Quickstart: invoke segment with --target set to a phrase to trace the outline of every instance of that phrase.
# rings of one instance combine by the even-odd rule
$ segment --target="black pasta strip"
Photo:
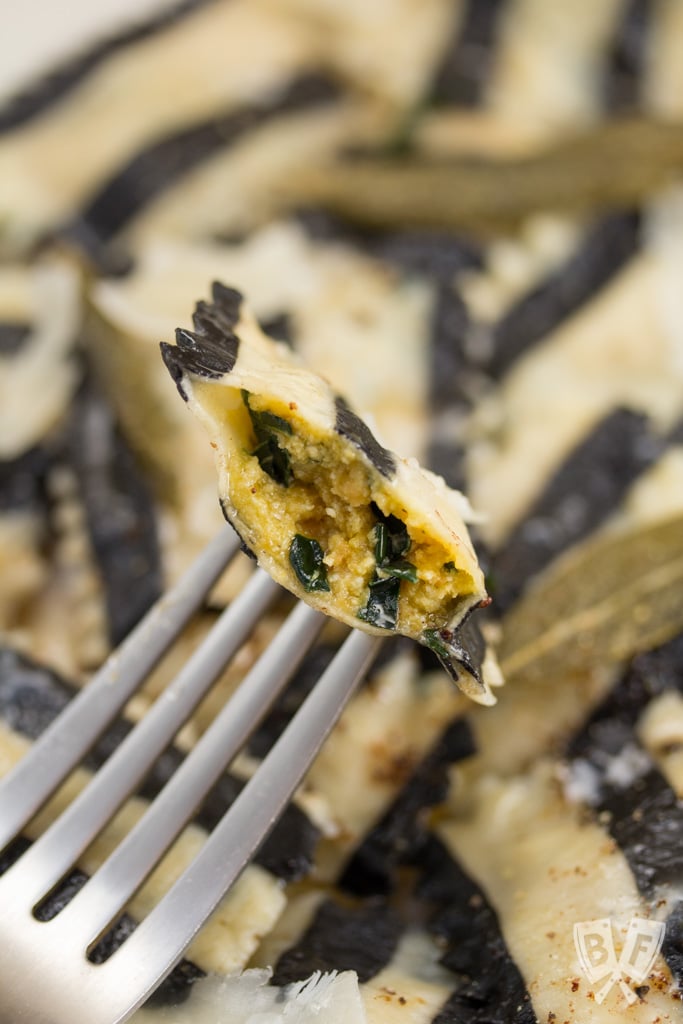
[[[667,919],[666,928],[662,949],[662,953],[670,968],[679,989],[683,983],[683,901],[677,901]]]
[[[218,281],[213,281],[211,287],[212,303],[207,303],[201,300],[197,303],[193,317],[193,321],[197,331],[209,332],[212,326],[216,327],[225,332],[231,331],[240,319],[243,295],[235,289],[227,286]]]
[[[253,550],[249,547],[233,522],[231,522],[229,512],[229,506],[226,500],[222,496],[219,500],[222,513],[225,520],[229,523],[239,539],[240,548],[241,552],[251,559],[254,563],[258,561],[257,557]]]
[[[78,220],[84,222],[88,231],[101,243],[107,243],[132,220],[144,207],[178,180],[214,154],[235,144],[248,133],[256,130],[281,115],[304,110],[337,100],[340,94],[337,86],[322,74],[308,73],[293,80],[273,98],[247,104],[185,127],[150,144],[116,172],[98,191],[83,208],[75,224],[66,228],[66,234],[79,238]]]
[[[466,478],[464,458],[464,446],[457,437],[450,439],[434,437],[428,441],[427,456],[427,463],[431,471],[444,478],[449,487],[462,491],[466,490]]]
[[[20,321],[15,321],[5,320],[0,322],[0,357],[13,356],[18,354],[24,346],[31,332],[31,324]]]
[[[511,308],[493,327],[491,333],[491,353],[485,367],[488,373],[495,378],[501,377],[518,357],[550,332],[607,284],[636,252],[639,245],[640,216],[636,212],[610,214],[593,227],[575,253],[558,269]]]
[[[55,672],[32,661],[10,648],[0,646],[0,716],[9,728],[31,740],[36,740],[66,705],[74,692],[74,688]]]
[[[55,228],[50,228],[39,238],[34,250],[36,255],[51,251],[53,247],[64,248],[86,263],[89,271],[98,277],[113,279],[121,279],[132,276],[136,269],[136,261],[133,254],[123,241],[103,239],[82,219],[75,219],[68,222],[66,226],[59,224]]]
[[[647,899],[655,898],[667,884],[679,885],[683,846],[683,803],[678,799],[667,781],[653,764],[648,765],[642,749],[643,763],[640,772],[622,782],[609,775],[610,760],[629,750],[636,752],[640,750],[635,730],[638,720],[650,701],[667,690],[683,691],[683,633],[667,643],[636,658],[617,684],[568,745],[567,754],[570,761],[583,760],[591,765],[596,781],[596,793],[591,805],[606,826],[629,864],[639,889]],[[681,930],[681,903],[667,925],[664,954],[679,983],[683,980],[683,934]]]
[[[361,451],[377,470],[385,477],[391,479],[395,473],[397,468],[395,456],[380,444],[367,426],[350,408],[340,395],[335,399],[336,415],[335,429],[337,433],[346,438]]]
[[[503,611],[519,596],[528,581],[568,547],[586,537],[614,511],[632,484],[661,454],[666,443],[652,434],[646,416],[628,409],[618,409],[606,415],[570,453],[552,476],[521,522],[513,529],[504,546],[492,559],[492,590],[497,607]]]
[[[284,814],[277,822],[273,830],[260,846],[254,857],[255,862],[284,882],[294,882],[306,876],[312,867],[314,853],[319,837],[319,831],[303,811],[291,802]],[[214,828],[245,785],[243,781],[225,773],[209,793],[195,817],[197,823],[208,830]]]
[[[629,864],[641,893],[651,898],[661,886],[679,883],[681,875],[681,857],[683,849],[683,806],[661,773],[654,767],[625,786],[614,785],[603,780],[602,797],[597,806],[598,811],[607,818],[609,830]]]
[[[0,109],[0,133],[5,133],[23,125],[62,101],[95,70],[108,59],[127,47],[151,37],[176,23],[213,0],[181,0],[172,7],[156,13],[145,21],[97,43],[84,53],[53,69],[30,86],[10,98]]]
[[[470,323],[465,304],[449,282],[437,285],[429,327],[429,390],[430,406],[435,413],[427,449],[427,462],[431,470],[444,478],[449,486],[462,491],[465,487],[465,450],[464,439],[457,430],[460,424],[464,425],[471,404],[468,395],[470,376],[465,345]],[[439,419],[439,414],[447,414],[444,420]]]
[[[161,341],[160,348],[161,356],[175,383],[179,393],[185,402],[189,398],[184,388],[183,378],[187,372],[207,378],[220,378],[234,368],[239,346],[238,338],[230,334],[224,337],[200,335],[196,332],[178,328],[176,332],[176,346]]]
[[[356,971],[361,984],[371,979],[391,961],[404,927],[399,915],[381,899],[372,899],[356,906],[343,906],[327,899],[318,910],[312,922],[297,942],[281,956],[275,967],[272,982],[277,985],[284,985],[299,980],[314,971],[349,970]]]
[[[444,230],[419,228],[388,231],[359,226],[323,208],[308,207],[298,209],[293,215],[295,221],[313,241],[345,244],[407,273],[427,277],[436,283],[451,284],[455,274],[464,269],[483,267],[483,248],[473,239]]]
[[[609,53],[605,81],[605,106],[610,111],[631,111],[638,106],[641,83],[645,68],[649,35],[648,31],[653,14],[653,0],[628,0],[617,24],[616,31]]]
[[[430,319],[430,404],[437,414],[463,403],[469,404],[465,387],[468,362],[465,345],[471,325],[464,301],[452,286],[444,284],[437,287],[435,300]]]
[[[446,798],[449,786],[449,769],[453,763],[473,755],[476,749],[471,728],[464,719],[459,718],[450,723],[431,750],[419,764],[386,813],[366,837],[349,862],[340,881],[341,888],[359,895],[384,894],[389,892],[394,882],[397,867],[411,860],[428,837],[426,819],[431,809]]]
[[[477,381],[480,373],[474,362],[471,352],[474,328],[465,304],[459,293],[452,276],[436,281],[435,299],[430,318],[429,329],[430,348],[429,379],[430,406],[435,414],[426,459],[431,470],[444,478],[450,487],[460,490],[466,490],[464,427],[477,391]]]
[[[471,614],[476,609],[470,609],[466,616],[454,630],[447,632],[451,633],[448,638],[450,650],[449,660],[454,657],[456,662],[480,683],[483,677],[483,667],[487,649],[486,641],[480,627],[480,621]],[[442,638],[445,631],[437,631]]]
[[[197,303],[193,317],[194,331],[180,328],[176,329],[176,345],[160,344],[162,358],[184,401],[188,399],[183,384],[184,375],[188,373],[214,379],[232,371],[239,353],[239,341],[233,330],[239,320],[243,298],[241,293],[218,282],[212,282],[212,303],[201,301]]]
[[[305,233],[312,240],[318,242],[331,242],[347,244],[356,248],[363,248],[364,233],[359,227],[327,209],[315,206],[302,206],[292,212],[292,219]]]
[[[678,690],[683,692],[683,633],[657,648],[636,657],[615,686],[567,744],[566,754],[569,759],[581,758],[601,762],[603,754],[612,755],[617,754],[633,736],[633,731],[640,716],[649,702],[667,690]]]
[[[116,427],[110,411],[101,398],[87,385],[77,399],[70,426],[69,457],[76,474],[90,538],[105,594],[110,642],[115,645],[119,644],[162,593],[162,567],[154,501],[147,483],[123,437]]]
[[[431,87],[428,91],[428,97],[434,105],[458,105],[472,107],[481,104],[493,62],[500,20],[506,0],[466,0],[462,21],[456,25],[436,70]]]
[[[416,229],[385,232],[363,232],[362,243],[368,254],[407,273],[427,277],[439,284],[450,285],[455,275],[464,269],[480,268],[483,262],[482,250],[474,240],[444,230]]]
[[[260,321],[261,330],[267,335],[277,341],[287,344],[289,348],[294,348],[294,327],[291,316],[286,310],[281,312],[265,320]]]
[[[431,835],[422,845],[414,862],[419,874],[415,897],[431,908],[426,926],[445,950],[440,962],[454,974],[460,982],[433,1020],[434,1024],[535,1024],[536,1019],[524,981],[505,943],[497,916],[483,892],[465,872],[440,840]]]
[[[291,681],[274,703],[268,714],[251,737],[248,744],[249,752],[255,757],[264,758],[268,752],[280,737],[300,706],[329,665],[337,652],[337,648],[327,643],[318,643],[309,651]]]
[[[53,463],[54,454],[46,445],[36,445],[13,460],[0,460],[0,512],[24,510],[31,511],[40,510],[47,511],[46,482],[49,470]]]
[[[668,445],[679,445],[683,444],[683,419],[680,419],[673,427],[670,431],[666,439]]]
[[[9,844],[4,850],[0,851],[0,875],[4,874],[31,846],[31,841],[24,836],[20,836]]]
[[[666,886],[678,887],[681,875],[681,852],[683,848],[683,805],[657,768],[653,768],[623,786],[610,783],[603,777],[601,785],[601,797],[593,806],[628,863],[640,891],[647,900],[655,899]],[[662,951],[678,985],[683,984],[683,933],[680,928],[683,903],[678,902],[672,920],[667,920],[666,938]],[[636,743],[633,736],[628,742]]]
[[[75,692],[75,688],[55,673],[8,648],[0,648],[0,716],[15,732],[35,740],[69,701]],[[256,855],[256,862],[285,881],[294,881],[309,871],[319,831],[295,805],[290,805]],[[212,830],[243,787],[243,781],[225,773],[212,789],[195,815],[194,821],[208,831]],[[151,801],[183,760],[183,755],[176,747],[170,747],[158,759],[139,789],[140,796]],[[120,720],[111,726],[83,762],[89,770],[95,771],[120,744],[133,727],[128,721]]]

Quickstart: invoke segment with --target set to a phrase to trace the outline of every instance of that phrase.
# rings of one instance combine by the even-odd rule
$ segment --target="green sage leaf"
[[[509,231],[533,214],[550,209],[571,214],[613,208],[630,209],[670,182],[683,165],[683,124],[642,117],[608,119],[582,133],[552,141],[547,146],[522,156],[473,158],[471,154],[435,160],[415,153],[394,160],[381,155],[307,166],[285,184],[283,198],[294,207],[304,202],[321,205],[358,223],[376,228],[428,227],[476,232],[485,236]]]
[[[667,641],[683,629],[683,514],[628,533],[600,537],[554,563],[503,618],[501,643],[498,653],[502,671],[508,681],[520,676],[529,681],[547,681],[550,685],[563,679],[608,668]]]

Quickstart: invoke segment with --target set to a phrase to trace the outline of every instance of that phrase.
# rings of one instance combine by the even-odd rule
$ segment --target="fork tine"
[[[12,938],[13,956],[0,956],[1,1020],[18,1024],[123,1024],[168,973],[275,822],[372,659],[381,639],[353,632],[284,733],[202,848],[199,854],[159,904],[113,956],[100,966],[90,964],[71,929],[60,928],[61,914],[47,924],[34,920],[21,892],[12,886],[2,891],[3,916],[17,923]],[[65,972],[55,970],[55,962],[61,954]],[[25,995],[30,986],[30,1001]]]
[[[262,570],[257,570],[241,593],[222,614],[219,620],[170,685],[73,802],[17,862],[6,872],[6,884],[21,887],[27,902],[36,902],[46,895],[65,874],[139,783],[151,766],[204,696],[224,666],[244,641],[264,610],[279,591],[278,585]]]
[[[377,652],[381,639],[354,631],[348,638],[299,711],[209,838],[198,855],[160,902],[123,945],[98,971],[100,998],[110,999],[111,1024],[122,1024],[180,959],[184,951],[275,823]],[[141,994],[134,1004],[121,1009],[120,989],[122,985]]]
[[[0,784],[0,851],[15,838],[85,755],[110,722],[114,719],[190,618],[239,548],[239,539],[230,527],[226,527],[210,543],[169,593],[155,604],[118,650],[112,654],[102,668],[35,743],[30,752]]]
[[[242,682],[237,690],[143,816],[111,855],[61,913],[60,923],[78,933],[84,948],[96,940],[112,922],[152,870],[189,820],[199,804],[264,717],[273,701],[291,677],[325,622],[325,616],[302,604],[298,604],[274,639]]]

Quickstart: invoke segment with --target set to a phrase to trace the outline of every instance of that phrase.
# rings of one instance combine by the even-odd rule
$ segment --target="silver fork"
[[[33,912],[74,866],[79,857],[134,790],[247,637],[252,627],[281,590],[259,569],[166,690],[65,811],[0,878],[0,1023],[14,1024],[118,1024],[128,1019],[172,968],[272,828],[377,651],[378,639],[353,631],[284,732],[186,870],[118,950],[102,964],[91,964],[86,955],[116,920],[283,689],[324,624],[324,616],[300,603],[293,609],[278,634],[142,818],[63,910],[50,921],[39,921]],[[117,715],[185,625],[238,549],[239,541],[227,526],[170,592],[160,600],[86,688],[80,692],[0,784],[0,851],[18,836]]]

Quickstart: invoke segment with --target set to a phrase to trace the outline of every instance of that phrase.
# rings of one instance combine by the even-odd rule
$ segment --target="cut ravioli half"
[[[488,603],[483,577],[463,519],[468,507],[464,496],[448,488],[442,479],[387,450],[328,383],[302,366],[290,349],[264,335],[237,291],[214,283],[211,303],[198,302],[194,316],[194,330],[177,329],[175,346],[162,344],[162,355],[180,393],[206,428],[217,456],[220,498],[224,514],[251,553],[271,576],[305,602],[347,624],[373,634],[401,633],[432,649],[465,693],[484,704],[494,701],[484,676],[485,647],[478,629],[467,616],[475,608]]]

